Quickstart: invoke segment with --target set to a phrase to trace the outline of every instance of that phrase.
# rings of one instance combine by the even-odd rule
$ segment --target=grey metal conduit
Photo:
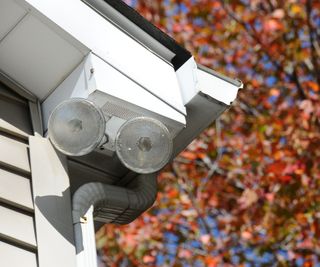
[[[150,207],[152,206],[156,198],[157,192],[157,174],[142,174],[138,175],[125,187],[111,185],[95,182],[84,184],[73,194],[73,210],[74,232],[77,261],[77,267],[97,267],[97,258],[95,245],[93,219],[104,223],[127,224],[135,219]]]
[[[94,207],[93,216],[95,220],[106,223],[127,224],[134,220],[145,211],[152,206],[156,198],[157,192],[157,174],[153,173],[154,174],[139,174],[125,187],[123,187],[94,182],[82,185],[73,195],[73,206],[74,222],[81,219],[92,205]]]

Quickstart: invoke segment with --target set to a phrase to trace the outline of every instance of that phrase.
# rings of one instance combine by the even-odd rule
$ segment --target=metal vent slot
[[[143,115],[138,113],[121,106],[120,106],[109,101],[102,107],[102,109],[103,113],[107,116],[115,116],[125,120],[133,119],[132,118],[141,116]]]

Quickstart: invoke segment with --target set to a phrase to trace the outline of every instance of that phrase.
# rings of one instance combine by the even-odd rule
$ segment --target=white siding
[[[28,155],[28,146],[25,144],[8,137],[0,134],[0,164],[3,165],[14,168],[15,169],[21,171],[25,173],[30,173],[30,167]]]
[[[32,133],[32,129],[28,105],[28,101],[16,94],[0,83],[0,267],[18,267],[22,266],[29,267],[38,267],[37,260],[37,249],[36,236],[34,222],[34,209],[30,177],[30,168],[28,150],[28,136]]]
[[[0,236],[4,236],[3,237],[34,248],[36,247],[36,241],[34,225],[33,216],[27,215],[17,211],[10,209],[6,207],[0,206],[0,212],[1,216],[0,225]]]
[[[30,157],[32,172],[32,180],[35,208],[35,217],[37,233],[39,266],[44,267],[76,267],[76,255],[73,237],[73,227],[71,207],[71,202],[69,178],[66,168],[48,139],[36,136],[30,136],[29,140],[30,150]]]
[[[20,248],[17,247],[4,242],[0,242],[0,254],[1,256],[0,261],[1,267],[36,267],[37,265],[37,261],[36,254],[27,250]]]
[[[0,201],[7,203],[12,205],[29,211],[33,211],[33,202],[31,188],[30,179],[20,175],[13,173],[8,170],[0,169]]]

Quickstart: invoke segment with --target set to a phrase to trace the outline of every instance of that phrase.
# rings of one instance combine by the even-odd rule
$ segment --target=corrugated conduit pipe
[[[94,235],[93,222],[91,222],[90,234],[86,233],[87,229],[86,223],[94,220],[106,223],[126,224],[131,222],[152,206],[156,198],[157,192],[157,173],[151,174],[140,174],[131,181],[127,187],[123,187],[95,182],[84,184],[73,194],[73,214],[77,260],[83,262],[87,259],[87,263],[84,265],[78,264],[78,266],[97,266],[88,262],[88,257],[94,258],[95,252]],[[91,250],[91,256],[87,254],[86,250]],[[81,260],[77,257],[82,253]],[[91,238],[92,240],[87,240]]]

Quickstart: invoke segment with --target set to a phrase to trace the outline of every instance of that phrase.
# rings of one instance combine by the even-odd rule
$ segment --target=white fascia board
[[[232,102],[236,99],[237,95],[239,89],[243,87],[242,82],[227,77],[201,65],[197,65],[193,57],[191,57],[186,63],[179,68],[176,72],[177,77],[181,88],[183,100],[184,105],[186,105],[200,92],[214,99],[227,105],[231,105]]]
[[[186,115],[186,110],[184,106],[178,81],[173,66],[166,62],[126,34],[85,4],[79,0],[16,0],[25,6],[27,4],[29,12],[36,14],[41,13],[73,37],[91,50],[95,54],[127,75],[133,80],[140,84],[144,88],[148,90],[182,114]]]
[[[229,106],[236,99],[239,89],[243,88],[243,85],[241,81],[231,79],[214,71],[209,69],[202,66],[198,66],[197,73],[197,87],[200,92],[212,98]]]

